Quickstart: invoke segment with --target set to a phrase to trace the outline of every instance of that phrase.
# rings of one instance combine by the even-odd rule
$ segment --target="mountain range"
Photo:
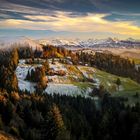
[[[53,45],[59,47],[59,46],[66,47],[78,47],[82,48],[103,47],[114,47],[112,48],[116,47],[133,48],[140,47],[140,40],[136,40],[131,38],[129,38],[125,40],[120,40],[116,38],[110,38],[110,37],[106,39],[91,39],[83,40],[77,39],[73,40],[63,39],[56,39],[48,40],[44,39],[38,40],[39,44],[47,45],[48,44]]]
[[[28,46],[32,47],[34,49],[38,48],[40,49],[42,48],[41,44],[45,45],[50,44],[48,45],[53,45],[57,47],[61,47],[80,48],[98,48],[102,47],[109,48],[139,48],[140,46],[140,40],[136,40],[132,38],[129,38],[125,40],[121,40],[116,38],[112,38],[110,37],[106,39],[89,39],[85,40],[77,39],[64,39],[60,38],[48,39],[37,39],[39,40],[28,38],[30,37],[21,36],[18,36],[14,37],[0,37],[0,48],[9,48],[15,46],[25,47]]]

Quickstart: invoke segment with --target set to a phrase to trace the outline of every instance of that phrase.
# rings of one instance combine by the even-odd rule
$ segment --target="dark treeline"
[[[129,59],[122,58],[119,56],[111,54],[106,53],[102,53],[96,52],[95,55],[82,52],[79,55],[79,60],[83,63],[81,64],[85,64],[85,63],[91,66],[94,66],[100,69],[100,70],[104,70],[105,71],[119,76],[128,77],[140,83],[140,68],[136,69],[135,64],[134,62],[129,60]]]
[[[37,48],[34,50],[30,47],[26,47],[22,48],[24,47],[18,49],[19,58],[21,59],[32,58],[30,59],[39,58],[64,58],[71,57],[74,64],[78,62],[78,58],[77,55],[70,50],[60,47],[55,47],[51,45],[45,45],[47,46],[42,46],[42,50],[41,50]]]
[[[44,71],[43,67],[36,67],[33,69],[32,67],[32,69],[28,71],[26,78],[26,80],[33,82],[38,82],[42,81],[44,76],[45,76],[45,69]]]
[[[26,47],[19,47],[18,50],[19,58],[22,59],[33,58],[31,59],[42,57],[42,50],[41,50],[37,48],[34,50],[30,47],[28,46]]]
[[[13,49],[15,50],[10,50],[6,52],[4,51],[0,51],[0,88],[4,88],[8,90],[6,91],[17,91],[18,89],[18,83],[17,78],[15,72],[16,68],[18,64],[18,60],[19,61],[17,49]]]
[[[5,131],[19,138],[22,138],[26,140],[88,140],[97,139],[104,140],[112,140],[125,139],[138,140],[140,136],[140,104],[137,104],[133,107],[123,105],[125,104],[118,98],[112,98],[108,95],[106,93],[100,102],[100,108],[96,108],[94,100],[88,98],[84,98],[79,96],[75,97],[55,95],[55,93],[53,96],[45,94],[46,95],[36,95],[34,94],[28,95],[22,92],[18,93],[14,93],[8,94],[5,92],[1,93],[0,104],[0,129]]]

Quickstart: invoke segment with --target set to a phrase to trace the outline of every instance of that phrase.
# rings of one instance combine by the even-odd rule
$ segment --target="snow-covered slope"
[[[55,64],[51,64],[51,61],[49,61],[50,63],[50,68],[56,70],[54,71],[61,70],[62,70],[66,72],[66,75],[64,76],[60,76],[56,75],[52,76],[46,76],[49,80],[48,86],[46,88],[44,92],[48,93],[49,94],[57,93],[62,94],[75,96],[77,95],[81,95],[85,97],[89,96],[88,95],[92,90],[91,86],[83,87],[83,88],[75,84],[76,83],[78,82],[81,77],[82,79],[81,75],[82,76],[88,75],[86,73],[82,74],[82,71],[81,71],[74,66],[70,65],[67,65],[65,68],[65,65],[58,62],[55,62]],[[32,94],[35,90],[35,87],[37,83],[32,82],[25,80],[27,75],[28,71],[30,71],[36,67],[41,66],[41,64],[32,65],[28,64],[25,64],[25,60],[19,60],[19,62],[18,66],[16,70],[17,80],[18,78],[18,86],[20,90],[24,91],[26,90],[31,92]],[[79,75],[78,73],[79,71]],[[77,76],[76,74],[77,72]]]
[[[26,90],[32,92],[36,91],[35,90],[35,87],[36,83],[30,82],[26,80],[25,81],[28,71],[30,71],[36,67],[31,65],[26,65],[25,62],[25,60],[19,60],[19,64],[17,68],[16,69],[16,73],[18,80],[18,86],[20,89],[21,90],[25,91]],[[40,66],[42,65],[37,64],[39,65],[35,65],[39,67]]]
[[[76,86],[72,84],[61,84],[49,83],[48,86],[45,91],[46,92],[49,94],[53,94],[56,93],[54,94],[68,95],[75,96],[80,95],[86,97],[88,97],[88,94],[91,93],[92,89],[89,87],[85,88],[87,89],[82,89],[77,86]]]
[[[50,67],[50,69],[54,69],[55,71],[60,70],[66,71],[66,75],[62,76],[58,75],[46,75],[45,77],[49,78],[48,79],[48,85],[44,91],[44,93],[52,94],[54,93],[58,93],[64,95],[68,95],[75,96],[80,95],[85,97],[89,97],[89,95],[92,91],[93,88],[96,87],[98,88],[101,84],[110,92],[114,94],[120,92],[124,91],[129,93],[130,91],[134,93],[137,91],[140,91],[140,85],[137,83],[133,81],[128,78],[124,78],[104,72],[92,67],[87,66],[75,65],[63,64],[59,62],[59,59],[55,59],[55,63],[51,65],[52,60],[49,59]],[[35,65],[25,63],[25,60],[21,59],[23,60],[20,60],[18,66],[16,70],[16,73],[18,81],[18,85],[19,89],[24,91],[26,90],[32,92],[30,93],[34,93],[35,89],[36,83],[25,80],[28,71],[35,68],[35,67],[42,66],[41,64],[33,64]],[[114,81],[119,77],[122,83],[120,87],[119,92],[117,86]]]

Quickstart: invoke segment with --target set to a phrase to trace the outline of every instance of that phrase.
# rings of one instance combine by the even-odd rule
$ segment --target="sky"
[[[80,38],[84,39],[89,38],[99,38],[116,37],[122,39],[132,37],[130,38],[140,39],[140,0],[0,0],[0,36],[9,36],[7,35],[16,36],[28,36],[40,38],[45,37],[55,37],[76,38]]]

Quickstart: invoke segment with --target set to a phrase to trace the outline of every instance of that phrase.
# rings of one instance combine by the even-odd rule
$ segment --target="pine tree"
[[[30,72],[29,69],[26,77],[27,78],[25,79],[30,81],[31,79]]]
[[[118,87],[118,91],[121,84],[121,82],[120,78],[117,78],[116,83]]]
[[[50,70],[48,69],[50,68],[49,65],[49,63],[47,59],[46,60],[43,64],[44,70],[45,68],[45,73]]]

